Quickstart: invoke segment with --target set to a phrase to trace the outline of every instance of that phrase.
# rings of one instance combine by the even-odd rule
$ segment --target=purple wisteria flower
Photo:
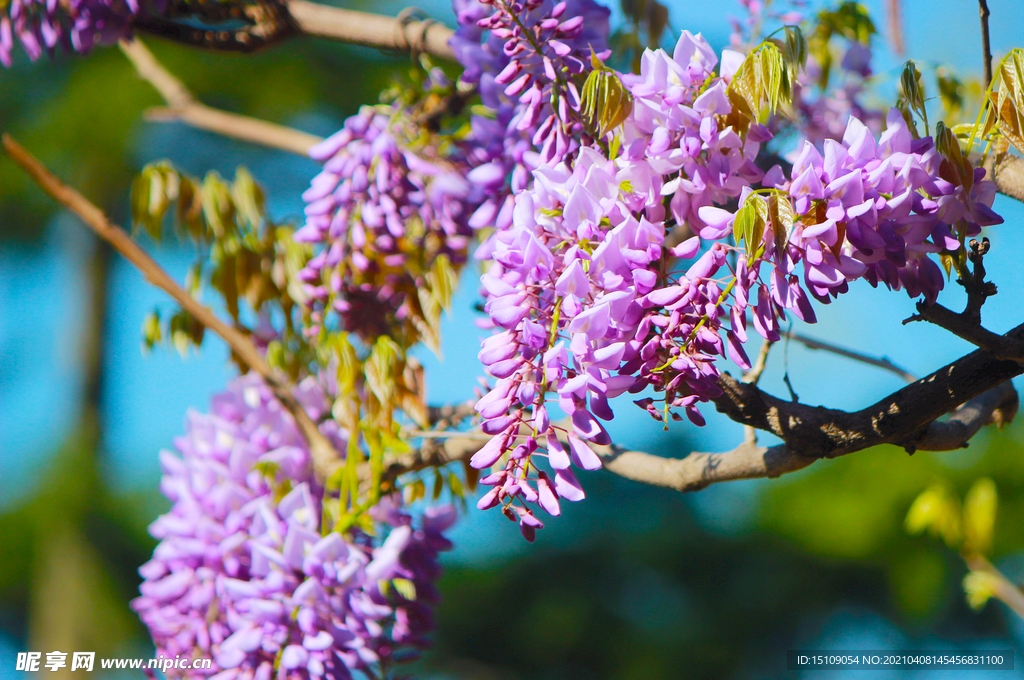
[[[461,82],[475,85],[488,114],[471,116],[471,133],[465,145],[471,181],[487,187],[487,193],[475,207],[469,224],[475,228],[506,228],[511,224],[512,196],[528,187],[531,172],[544,162],[556,162],[576,150],[581,127],[577,118],[580,101],[572,76],[589,70],[591,52],[602,58],[608,56],[609,10],[591,0],[568,0],[556,3],[550,0],[521,2],[461,0],[453,5],[460,24],[450,43],[464,69]],[[487,258],[489,246],[486,241],[480,255]]]
[[[695,422],[704,423],[695,405],[719,394],[713,356],[726,352],[717,334],[721,289],[714,277],[725,262],[726,249],[717,245],[671,281],[661,271],[667,218],[699,231],[706,227],[697,214],[701,207],[727,201],[763,175],[752,162],[767,131],[757,125],[745,141],[729,128],[720,129],[716,116],[730,113],[723,79],[712,76],[719,59],[701,37],[684,32],[672,56],[660,50],[644,53],[641,75],[623,78],[634,98],[634,111],[621,130],[622,152],[613,160],[596,147],[582,146],[573,161],[542,165],[532,173],[533,186],[515,197],[511,227],[495,231],[490,250],[495,264],[482,280],[488,300],[485,309],[502,332],[486,340],[479,356],[497,382],[477,405],[485,431],[496,436],[471,460],[474,467],[489,468],[505,456],[504,467],[481,481],[495,487],[480,500],[479,508],[501,504],[506,515],[517,521],[528,540],[541,525],[529,505],[536,504],[552,515],[560,513],[559,499],[580,500],[584,495],[570,468],[596,469],[602,464],[588,444],[611,443],[601,421],[614,417],[608,399],[651,385],[665,394],[665,409],[680,408]],[[547,402],[554,401],[572,420],[569,429],[552,424]],[[701,245],[696,236],[672,251],[675,256],[692,260]],[[547,457],[553,477],[536,465],[540,457]]]
[[[493,487],[478,503],[481,508],[499,506],[530,541],[543,525],[533,512],[537,506],[554,516],[561,512],[560,499],[581,500],[584,495],[571,469],[593,470],[602,464],[590,446],[611,443],[601,422],[614,417],[609,399],[653,387],[656,395],[635,402],[660,421],[684,416],[703,426],[699,405],[720,395],[721,358],[747,369],[748,317],[759,336],[775,342],[788,314],[809,323],[816,321],[812,300],[827,303],[860,277],[934,301],[944,281],[931,255],[956,250],[964,239],[1001,220],[991,210],[994,188],[980,169],[961,182],[928,138],[915,140],[898,110],[889,112],[886,131],[877,139],[863,122],[851,117],[841,140],[825,139],[822,150],[804,141],[788,179],[777,166],[765,174],[753,163],[763,143],[773,138],[767,126],[750,123],[742,133],[732,128],[729,86],[744,57],[726,49],[721,62],[703,39],[684,31],[672,54],[649,50],[642,56],[640,74],[620,76],[633,97],[633,108],[608,147],[582,138],[580,148],[558,161],[539,164],[513,199],[509,226],[500,222],[481,253],[494,261],[482,279],[488,316],[499,332],[484,341],[479,357],[496,382],[475,406],[491,439],[470,461],[474,467],[496,469],[480,481]],[[669,229],[684,229],[695,235],[671,249],[664,246]],[[749,222],[736,231],[737,212],[724,207],[737,198]],[[550,411],[556,406],[570,421],[560,426]]]
[[[322,530],[324,491],[313,479],[309,454],[292,419],[257,376],[233,380],[227,391],[214,397],[210,414],[189,413],[185,435],[174,442],[181,458],[166,451],[160,455],[164,473],[161,489],[174,505],[149,528],[160,541],[151,560],[139,569],[145,581],[132,605],[151,632],[158,652],[168,657],[213,658],[213,669],[186,671],[184,677],[214,676],[219,680],[350,678],[353,670],[386,667],[421,648],[432,625],[431,605],[437,600],[438,552],[452,547],[443,534],[456,518],[451,508],[428,510],[417,524],[389,496],[371,514],[389,532],[382,542],[358,531],[348,536]],[[297,397],[314,419],[325,414],[324,391],[309,377],[297,389]],[[346,433],[328,418],[320,428],[341,452],[345,450]]]
[[[130,34],[131,22],[140,11],[139,0],[73,0],[63,3],[53,0],[10,0],[9,4],[0,5],[0,64],[9,67],[13,64],[12,52],[16,38],[30,59],[35,61],[45,52],[51,53],[58,47],[84,53],[97,44],[111,44]],[[154,0],[147,3],[142,11],[161,12],[165,2]]]
[[[413,135],[398,108],[367,107],[347,120],[342,130],[310,149],[310,156],[325,166],[304,194],[306,221],[294,239],[319,246],[319,251],[299,274],[309,300],[318,307],[313,321],[321,323],[326,312],[340,315],[342,329],[360,332],[371,338],[387,333],[394,323],[409,318],[410,304],[419,305],[417,294],[432,263],[443,254],[455,268],[467,261],[470,231],[466,204],[478,201],[483,189],[464,178],[464,165],[458,155],[432,161],[410,149],[405,140]],[[318,329],[315,325],[307,331],[314,335]]]

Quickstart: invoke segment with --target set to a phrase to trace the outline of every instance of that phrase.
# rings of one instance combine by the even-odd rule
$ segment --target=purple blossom
[[[611,443],[602,423],[615,417],[609,399],[650,387],[658,395],[634,402],[659,421],[685,417],[700,427],[705,422],[698,405],[720,395],[721,358],[748,369],[748,322],[762,338],[775,342],[789,313],[810,324],[816,320],[812,301],[829,302],[859,277],[933,301],[944,281],[931,256],[1000,220],[991,210],[993,188],[979,169],[967,186],[959,186],[930,139],[914,140],[899,112],[889,113],[886,131],[877,139],[862,121],[851,117],[840,140],[826,139],[821,150],[805,140],[788,178],[777,166],[765,174],[753,163],[762,144],[773,138],[767,126],[752,124],[743,135],[725,124],[731,108],[726,89],[743,56],[727,50],[722,57],[721,76],[714,76],[719,61],[702,37],[684,31],[671,56],[659,49],[642,54],[640,74],[620,76],[633,97],[633,112],[616,132],[618,153],[581,137],[579,148],[536,166],[505,208],[492,236],[476,254],[493,261],[481,280],[488,316],[498,332],[484,342],[479,357],[495,382],[475,406],[491,439],[470,462],[476,468],[495,468],[481,483],[492,487],[477,507],[500,507],[530,541],[542,525],[534,509],[559,515],[562,500],[579,501],[584,495],[571,469],[595,470],[602,463],[591,447]],[[761,229],[734,241],[734,212],[724,208],[735,199],[767,216],[769,195],[789,221],[776,225],[759,216]],[[665,233],[675,224],[697,234],[673,249],[664,248]],[[568,424],[555,424],[548,412],[556,404],[569,418]]]
[[[7,7],[0,7],[0,64],[9,67],[13,64],[12,53],[15,37],[33,62],[45,52],[52,53],[58,46],[82,53],[89,51],[95,44],[111,44],[122,38],[130,36],[131,23],[140,12],[158,13],[163,11],[165,3],[160,0],[145,3],[141,8],[135,0],[72,0],[67,4],[49,0],[11,0]]]
[[[413,135],[400,110],[367,107],[347,120],[343,129],[309,150],[311,157],[323,163],[323,171],[312,180],[310,188],[304,193],[306,223],[294,236],[297,241],[315,244],[320,249],[298,275],[321,323],[326,312],[340,315],[342,329],[360,332],[371,338],[388,333],[394,325],[409,319],[411,303],[418,305],[417,294],[432,263],[442,255],[457,267],[467,260],[469,237],[467,202],[474,201],[473,177],[464,178],[465,166],[456,158],[429,160],[412,150],[405,140]]]
[[[210,414],[189,413],[185,435],[174,442],[181,458],[166,451],[160,455],[164,473],[161,489],[174,505],[149,528],[160,541],[151,560],[139,569],[145,581],[132,605],[149,629],[160,655],[213,658],[213,669],[189,671],[188,677],[216,676],[219,680],[286,678],[350,678],[353,670],[385,665],[423,646],[432,624],[431,605],[437,600],[438,552],[451,548],[443,534],[456,517],[451,509],[429,509],[414,528],[412,518],[387,497],[371,513],[390,532],[379,545],[358,530],[350,536],[321,530],[324,490],[313,480],[309,454],[291,418],[257,377],[247,376],[233,381],[227,391],[214,397]],[[314,419],[325,413],[324,394],[318,383],[307,377],[296,394]],[[320,429],[344,452],[346,434],[329,418]]]

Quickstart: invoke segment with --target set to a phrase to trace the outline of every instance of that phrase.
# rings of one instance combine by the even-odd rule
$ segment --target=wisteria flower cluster
[[[562,157],[576,149],[580,127],[570,115],[579,108],[579,93],[571,77],[587,69],[592,48],[606,56],[609,11],[591,0],[505,4],[503,0],[484,3],[471,0],[455,6],[460,26],[450,43],[464,69],[462,85],[475,87],[487,112],[471,114],[468,135],[442,154],[436,144],[414,151],[411,144],[420,135],[400,105],[365,109],[348,120],[342,130],[310,150],[311,157],[325,165],[304,195],[306,223],[294,238],[320,248],[299,276],[316,311],[310,333],[316,333],[328,313],[340,314],[342,328],[375,337],[416,314],[428,269],[442,254],[456,271],[466,260],[473,229],[510,224],[513,193],[525,190],[531,171],[545,158]],[[435,86],[446,86],[442,72],[430,73]]]
[[[87,52],[96,44],[112,44],[129,33],[131,20],[140,12],[139,0],[71,0],[67,4],[54,0],[10,0],[6,3],[0,3],[0,63],[9,68],[13,64],[12,53],[15,37],[33,62],[45,52],[51,52],[58,47],[79,52]],[[164,3],[160,0],[154,0],[146,5],[148,10],[160,12]]]
[[[484,190],[463,176],[459,157],[431,158],[430,154],[411,151],[406,140],[414,134],[405,130],[410,124],[397,104],[386,110],[369,106],[347,120],[342,130],[310,149],[310,157],[324,164],[323,171],[313,179],[311,186],[304,194],[306,222],[294,239],[321,247],[299,275],[310,301],[322,305],[309,332],[316,333],[325,313],[339,313],[343,330],[355,330],[371,338],[381,335],[409,318],[429,268],[442,254],[456,268],[466,261],[470,234],[467,208]]]
[[[174,507],[151,526],[151,533],[161,541],[152,559],[142,567],[142,595],[131,603],[151,632],[158,652],[168,657],[214,658],[213,669],[189,672],[216,675],[220,680],[286,678],[350,678],[353,670],[386,666],[421,647],[432,624],[431,605],[437,600],[438,553],[451,547],[443,533],[455,519],[451,508],[428,510],[415,528],[411,517],[387,497],[372,513],[390,531],[382,543],[359,531],[348,537],[322,530],[324,491],[313,479],[308,451],[290,416],[257,377],[248,376],[234,380],[225,392],[214,397],[210,414],[189,413],[185,436],[175,440],[180,457],[165,451],[161,456],[164,473],[161,488]],[[312,377],[299,385],[296,395],[314,418],[324,415],[324,391]],[[344,452],[345,434],[328,418],[320,429]]]
[[[475,208],[469,224],[475,228],[506,228],[511,225],[512,196],[528,188],[531,172],[544,162],[562,158],[576,150],[581,129],[577,115],[581,100],[573,76],[589,71],[591,53],[603,58],[608,55],[609,10],[591,0],[568,0],[556,3],[550,0],[522,2],[459,0],[454,5],[460,27],[450,41],[457,58],[464,69],[460,81],[475,86],[488,113],[471,116],[471,133],[466,145],[471,180],[488,188],[485,196]]]
[[[929,255],[959,249],[963,238],[977,235],[982,227],[1003,222],[991,209],[996,185],[984,179],[985,170],[978,168],[965,186],[943,166],[944,160],[931,137],[915,140],[901,112],[891,108],[886,118],[886,130],[877,141],[864,124],[852,117],[841,142],[825,140],[823,155],[809,142],[805,141],[793,166],[791,180],[774,186],[787,192],[796,213],[808,217],[793,226],[784,257],[777,253],[774,262],[776,272],[788,273],[801,260],[804,264],[804,279],[811,293],[823,302],[847,290],[847,282],[864,277],[874,286],[881,282],[893,290],[905,289],[911,297],[923,296],[929,304],[934,302],[945,281],[938,264]],[[786,290],[780,285],[772,297],[785,298]]]
[[[574,161],[547,165],[535,170],[532,188],[516,196],[512,227],[496,231],[493,250],[494,266],[482,281],[489,300],[485,309],[503,332],[486,340],[480,357],[498,382],[477,405],[486,431],[496,436],[472,460],[474,467],[489,467],[509,453],[504,469],[481,480],[496,487],[479,502],[482,508],[502,503],[506,513],[518,519],[527,539],[540,524],[526,503],[537,502],[551,514],[558,514],[558,505],[541,492],[577,501],[583,494],[569,468],[596,469],[602,463],[586,443],[610,444],[600,420],[613,417],[607,399],[652,384],[665,393],[665,406],[684,410],[692,420],[703,423],[695,403],[718,395],[717,371],[710,354],[722,354],[722,343],[705,317],[718,318],[721,289],[713,276],[725,262],[726,248],[720,244],[698,259],[677,285],[669,285],[662,265],[667,220],[703,228],[699,208],[727,201],[763,175],[752,162],[767,131],[757,126],[745,142],[730,128],[719,129],[715,116],[729,113],[725,79],[712,76],[719,59],[702,38],[685,32],[671,57],[661,50],[644,53],[640,76],[623,78],[635,101],[634,110],[623,131],[623,154],[611,161],[596,147],[583,146]],[[568,431],[553,424],[546,410],[549,392],[573,422]],[[696,236],[673,250],[678,257],[694,258],[701,244]],[[555,473],[554,484],[535,464],[534,454],[546,455]]]
[[[558,498],[577,500],[584,496],[570,468],[600,468],[601,461],[588,444],[610,444],[601,421],[614,417],[608,399],[652,387],[657,395],[636,401],[659,421],[684,414],[697,425],[705,423],[697,405],[719,396],[720,359],[728,357],[745,369],[748,314],[759,336],[774,342],[788,312],[809,323],[815,320],[812,298],[824,303],[848,289],[848,283],[861,277],[933,302],[944,281],[930,254],[959,249],[963,239],[1000,220],[990,209],[995,189],[979,169],[966,181],[958,181],[930,138],[915,140],[899,111],[889,112],[886,131],[878,141],[861,121],[851,119],[842,141],[825,140],[823,153],[805,141],[789,178],[776,166],[765,175],[753,164],[761,144],[773,137],[765,126],[754,123],[740,134],[726,123],[734,119],[729,87],[745,57],[726,50],[717,76],[718,58],[701,37],[684,32],[672,56],[660,50],[644,53],[640,75],[621,76],[634,98],[633,112],[617,134],[618,155],[599,144],[584,144],[574,156],[535,169],[531,187],[515,196],[511,227],[495,230],[492,268],[483,278],[489,317],[502,331],[486,340],[479,357],[497,382],[475,407],[492,439],[472,460],[474,467],[504,466],[481,481],[494,487],[478,504],[483,508],[500,505],[530,539],[541,524],[530,505],[559,514]],[[664,248],[666,232],[684,227],[696,235],[672,249]],[[572,420],[565,428],[554,424],[548,410],[552,401]],[[555,473],[554,480],[535,463],[544,456]],[[739,199],[740,211],[724,209],[731,199]]]

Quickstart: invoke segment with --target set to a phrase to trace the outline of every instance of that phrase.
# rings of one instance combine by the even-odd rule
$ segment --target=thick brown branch
[[[956,313],[940,304],[926,305],[919,302],[917,315],[908,320],[925,320],[951,332],[961,338],[999,358],[1016,361],[1024,361],[1024,341],[997,334],[984,328],[974,319],[963,313]]]
[[[997,162],[993,155],[989,156],[984,166],[988,172],[987,177],[995,181],[998,192],[1019,201],[1024,202],[1024,158],[1007,153]],[[976,168],[979,164],[978,160],[973,153],[971,159]]]
[[[448,43],[453,31],[443,25],[431,20],[406,20],[350,10],[302,0],[291,0],[287,3],[288,11],[297,29],[304,34],[389,50],[425,52],[433,56],[448,60],[454,60],[454,55]]]
[[[317,475],[325,480],[340,462],[338,454],[294,397],[287,384],[281,381],[249,338],[217,317],[212,311],[198,302],[171,278],[124,230],[110,222],[102,211],[54,175],[41,163],[8,135],[4,134],[2,140],[5,152],[53,199],[78,216],[97,234],[141,271],[147,281],[166,292],[189,314],[224,340],[243,363],[263,378],[294,419],[308,444]]]
[[[193,5],[184,5],[185,12],[162,17],[141,16],[133,25],[136,31],[211,50],[249,53],[299,35],[313,36],[386,50],[405,52],[424,52],[441,59],[454,61],[454,54],[448,42],[454,31],[430,19],[415,19],[410,16],[391,17],[299,0],[269,0],[245,4],[241,16],[225,16],[225,9],[219,6],[198,10]],[[241,27],[237,27],[238,19],[246,22]],[[192,20],[197,18],[202,26]]]
[[[164,68],[138,38],[132,41],[121,41],[120,46],[125,55],[130,59],[139,75],[153,86],[167,102],[168,107],[148,110],[146,114],[147,119],[166,122],[178,121],[205,130],[229,137],[306,156],[309,148],[322,140],[322,138],[294,129],[249,117],[212,108],[198,101],[178,79]]]
[[[784,444],[772,447],[764,447],[748,441],[731,451],[723,453],[693,453],[682,459],[661,457],[642,452],[625,450],[615,446],[596,448],[608,470],[624,478],[654,486],[669,488],[684,492],[697,491],[715,483],[745,479],[775,477],[805,468],[821,458],[848,454],[884,442],[876,441],[829,452],[814,452]],[[983,425],[1010,422],[1017,409],[1017,394],[1008,380],[965,404],[948,421],[927,423],[915,443],[916,448],[926,450],[952,450],[964,447]]]
[[[907,386],[869,407],[853,413],[785,401],[739,381],[725,373],[718,382],[724,394],[714,400],[718,410],[737,422],[773,433],[785,442],[794,453],[814,458],[834,457],[883,443],[899,445],[911,452],[917,448],[930,423],[947,413],[1024,372],[1024,366],[1017,362],[998,358],[982,350],[978,350]],[[1019,342],[1024,338],[1024,324],[1004,335],[1008,341]]]

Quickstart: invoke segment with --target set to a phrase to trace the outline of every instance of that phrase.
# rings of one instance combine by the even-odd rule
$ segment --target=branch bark
[[[981,26],[982,45],[983,55],[984,85],[986,90],[991,83],[993,77],[992,64],[993,59],[990,44],[989,21],[990,12],[987,4],[987,0],[979,0],[979,10]]]
[[[963,313],[957,313],[939,304],[928,305],[918,303],[918,314],[906,321],[925,320],[951,332],[961,338],[999,358],[1020,362],[1024,360],[1024,342],[997,334],[981,326],[977,321]]]
[[[453,33],[451,29],[430,19],[410,20],[360,12],[302,0],[290,0],[287,4],[288,11],[297,29],[307,35],[383,49],[401,51],[424,52],[439,58],[454,61],[455,56],[448,42]]]
[[[771,447],[757,446],[754,442],[746,441],[732,451],[721,453],[692,453],[684,458],[666,458],[642,452],[625,450],[617,446],[595,448],[609,471],[621,477],[649,485],[687,492],[700,490],[714,483],[757,478],[773,478],[802,469],[822,458],[831,458],[855,452],[882,443],[902,443],[880,436],[872,440],[841,449],[814,452],[792,446],[787,443]],[[1010,422],[1017,409],[1018,397],[1010,382],[1006,381],[965,404],[947,421],[925,423],[915,442],[915,449],[940,451],[962,448],[985,424]]]
[[[391,17],[300,0],[278,0],[269,2],[252,3],[246,7],[244,19],[248,22],[240,28],[223,28],[198,26],[193,23],[164,18],[142,17],[132,26],[138,31],[178,42],[218,51],[251,52],[298,35],[304,35],[399,52],[424,52],[443,60],[454,61],[454,54],[448,42],[453,33],[451,29],[431,19],[419,19],[408,16]],[[224,19],[214,7],[215,15],[199,17],[215,23]]]
[[[145,113],[147,120],[166,122],[180,121],[194,127],[237,139],[306,156],[310,147],[320,142],[322,138],[288,127],[212,108],[198,101],[181,81],[163,67],[141,41],[137,39],[130,41],[122,40],[119,45],[122,51],[130,60],[141,78],[150,83],[160,94],[169,106],[165,108],[151,109]]]
[[[989,157],[984,167],[988,170],[987,176],[995,181],[998,192],[1024,203],[1024,158],[1007,153],[997,163],[995,158]]]
[[[324,481],[341,463],[340,457],[293,395],[287,383],[281,380],[269,365],[249,338],[217,317],[212,311],[198,302],[171,278],[164,269],[133,241],[127,232],[110,222],[102,211],[54,175],[40,162],[8,135],[3,134],[2,141],[5,151],[46,193],[85,222],[92,230],[141,271],[147,281],[169,294],[185,310],[206,327],[222,338],[246,366],[258,373],[271,388],[295,421],[308,446],[317,477]]]

